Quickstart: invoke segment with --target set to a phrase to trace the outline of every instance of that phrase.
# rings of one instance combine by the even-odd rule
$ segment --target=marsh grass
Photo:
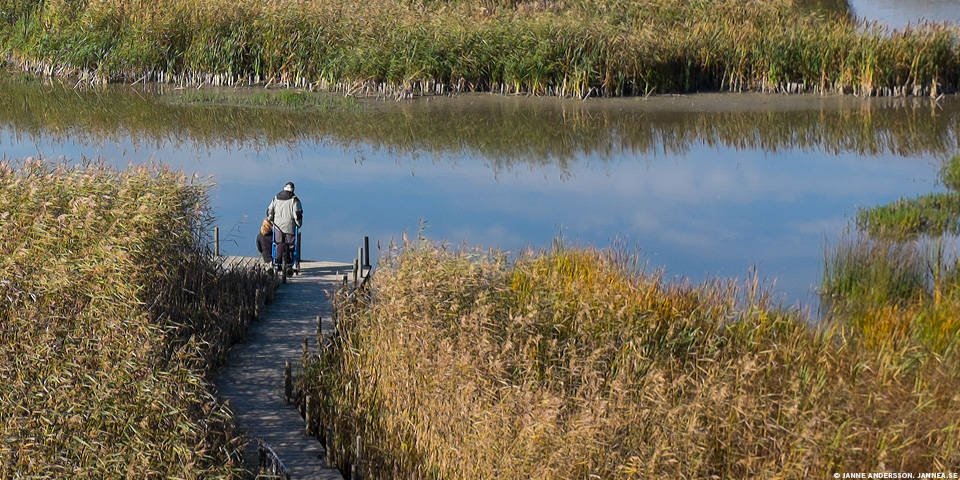
[[[827,310],[853,328],[871,345],[915,345],[922,349],[946,355],[956,354],[960,333],[960,320],[956,313],[960,307],[960,262],[956,252],[948,249],[948,244],[960,234],[960,194],[957,190],[960,159],[958,154],[945,163],[940,172],[941,180],[949,191],[925,195],[912,199],[902,199],[890,204],[859,211],[855,222],[861,234],[852,239],[844,239],[834,248],[826,248],[821,295]]]
[[[960,192],[960,155],[954,155],[949,161],[945,162],[939,173],[940,179],[944,186],[955,192]]]
[[[960,465],[956,391],[958,371],[955,361],[910,347],[876,349],[843,324],[817,331],[798,315],[777,308],[756,286],[717,281],[697,286],[664,283],[659,274],[638,270],[631,254],[564,247],[510,261],[496,252],[455,251],[421,241],[403,246],[382,261],[365,301],[337,300],[338,331],[331,346],[304,370],[303,388],[323,399],[325,420],[339,439],[339,462],[351,462],[354,434],[363,438],[363,474],[369,478],[465,478],[752,478],[827,477],[837,471],[923,471]]]
[[[256,271],[224,270],[208,251],[203,235],[209,216],[204,184],[159,166],[130,167],[118,172],[97,162],[63,163],[29,159],[0,162],[0,378],[0,478],[225,478],[242,476],[238,442],[230,412],[214,398],[207,374],[225,358],[226,348],[241,337],[254,312],[255,291],[270,280]]]
[[[873,235],[903,238],[924,234],[940,235],[945,234],[960,234],[960,195],[956,192],[942,192],[923,195],[915,198],[902,198],[889,204],[858,211],[857,221],[860,229],[868,231]]]
[[[858,229],[876,237],[883,237],[895,239],[906,239],[920,235],[960,235],[960,168],[960,155],[955,155],[948,161],[940,169],[940,180],[949,191],[926,194],[915,198],[902,198],[889,204],[870,208],[861,208],[857,214],[856,221]]]
[[[950,253],[942,240],[918,239],[908,240],[876,239],[868,237],[843,240],[836,248],[826,249],[824,275],[821,293],[824,305],[831,316],[856,330],[858,336],[872,347],[908,346],[937,355],[955,356],[960,338],[960,318],[956,314],[960,305],[960,263],[955,252]]]
[[[940,178],[949,191],[925,195],[912,199],[902,199],[890,204],[859,211],[855,220],[861,234],[853,239],[845,239],[834,249],[825,249],[824,275],[821,292],[828,307],[842,316],[873,344],[914,343],[941,353],[956,351],[960,326],[956,313],[960,307],[960,262],[955,251],[949,251],[946,245],[960,233],[960,193],[957,189],[960,172],[960,155],[955,155],[941,167]]]
[[[851,23],[841,2],[792,2],[787,0],[690,2],[674,0],[616,2],[612,1],[367,2],[318,0],[313,2],[232,0],[199,2],[188,0],[81,2],[74,0],[1,0],[0,50],[19,68],[51,75],[77,76],[82,83],[158,81],[177,84],[276,85],[337,91],[353,95],[384,91],[403,99],[410,95],[474,91],[581,97],[639,95],[709,90],[855,93],[865,95],[937,95],[957,89],[959,60],[956,28],[934,23],[895,32]]]
[[[912,199],[901,199],[890,204],[858,211],[856,225],[860,234],[852,238],[842,239],[837,246],[825,248],[821,296],[825,311],[837,322],[850,329],[871,348],[895,351],[902,348],[909,348],[935,356],[956,357],[960,338],[960,259],[949,246],[960,233],[960,155],[955,155],[940,169],[940,178],[948,192],[933,193]]]
[[[922,300],[928,293],[928,274],[930,270],[920,242],[913,241],[905,242],[860,238],[842,241],[834,251],[825,255],[832,260],[826,263],[824,269],[824,283],[822,291],[825,295],[861,299],[867,303],[901,305]]]

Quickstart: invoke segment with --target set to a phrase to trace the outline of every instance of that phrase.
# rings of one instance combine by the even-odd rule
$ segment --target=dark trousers
[[[256,241],[257,241],[257,249],[266,263],[272,261],[272,236],[269,236],[258,233]]]
[[[274,233],[274,237],[277,244],[277,259],[281,264],[284,257],[289,265],[293,263],[293,247],[295,243],[295,234],[290,234],[282,233],[279,229],[275,229]]]

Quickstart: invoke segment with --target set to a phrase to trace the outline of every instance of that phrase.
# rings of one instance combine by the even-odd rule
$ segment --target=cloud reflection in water
[[[608,247],[618,242],[638,246],[650,268],[664,268],[667,278],[681,277],[697,283],[707,278],[747,277],[753,267],[789,303],[813,304],[813,290],[819,282],[823,245],[841,236],[858,208],[937,190],[936,174],[943,157],[956,153],[943,146],[956,144],[956,102],[930,118],[906,107],[868,110],[860,103],[823,109],[818,100],[807,100],[811,108],[764,107],[745,111],[739,96],[736,111],[649,109],[641,102],[599,103],[497,99],[483,100],[468,97],[440,105],[423,100],[396,107],[400,112],[351,113],[318,118],[302,113],[313,130],[265,140],[254,133],[268,128],[268,111],[223,110],[224,114],[242,117],[217,124],[247,125],[242,134],[196,133],[212,112],[188,106],[150,105],[161,119],[166,109],[177,108],[187,125],[172,124],[159,133],[134,123],[122,107],[99,127],[84,127],[81,114],[20,119],[15,116],[0,119],[0,152],[8,158],[31,156],[102,157],[116,166],[153,160],[212,177],[216,185],[211,194],[226,254],[255,255],[255,232],[270,198],[288,181],[294,181],[305,208],[304,257],[350,262],[365,235],[385,246],[405,232],[415,237],[422,218],[428,239],[514,251],[549,247],[560,234],[568,244]],[[844,129],[866,115],[876,134],[899,148],[883,148],[876,138],[862,138],[863,128]],[[404,118],[415,118],[424,136],[396,137]],[[935,140],[918,144],[911,138],[896,145],[898,132],[913,132],[919,128]],[[531,131],[514,122],[518,116],[533,122]]]

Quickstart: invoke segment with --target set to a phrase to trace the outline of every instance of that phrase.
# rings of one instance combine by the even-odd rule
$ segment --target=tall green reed
[[[725,90],[849,92],[867,95],[932,95],[957,90],[957,29],[933,24],[893,33],[876,28],[860,28],[834,9],[795,5],[787,0],[700,2],[492,2],[487,6],[465,2],[377,3],[319,1],[306,4],[282,1],[258,3],[242,0],[199,3],[185,0],[96,2],[5,0],[8,10],[33,14],[8,18],[0,46],[19,65],[48,72],[79,73],[99,81],[158,81],[176,83],[268,84],[355,92],[367,84],[382,84],[401,94],[414,86],[424,94],[467,90],[571,96],[620,95]]]

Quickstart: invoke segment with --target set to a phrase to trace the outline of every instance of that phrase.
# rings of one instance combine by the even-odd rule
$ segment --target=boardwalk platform
[[[342,480],[341,473],[326,464],[324,447],[314,438],[304,434],[304,421],[295,407],[284,403],[284,364],[289,360],[295,368],[299,365],[303,350],[303,339],[308,338],[310,352],[316,352],[316,316],[322,316],[324,330],[331,329],[332,308],[328,294],[341,285],[343,276],[352,271],[352,265],[329,262],[301,262],[301,275],[294,275],[276,291],[274,300],[263,309],[259,320],[252,323],[248,329],[247,342],[235,346],[231,351],[226,364],[215,380],[218,391],[236,417],[237,424],[246,439],[245,462],[255,472],[258,460],[258,441],[262,441],[274,451],[293,480],[309,479]],[[227,259],[234,262],[239,259]]]

